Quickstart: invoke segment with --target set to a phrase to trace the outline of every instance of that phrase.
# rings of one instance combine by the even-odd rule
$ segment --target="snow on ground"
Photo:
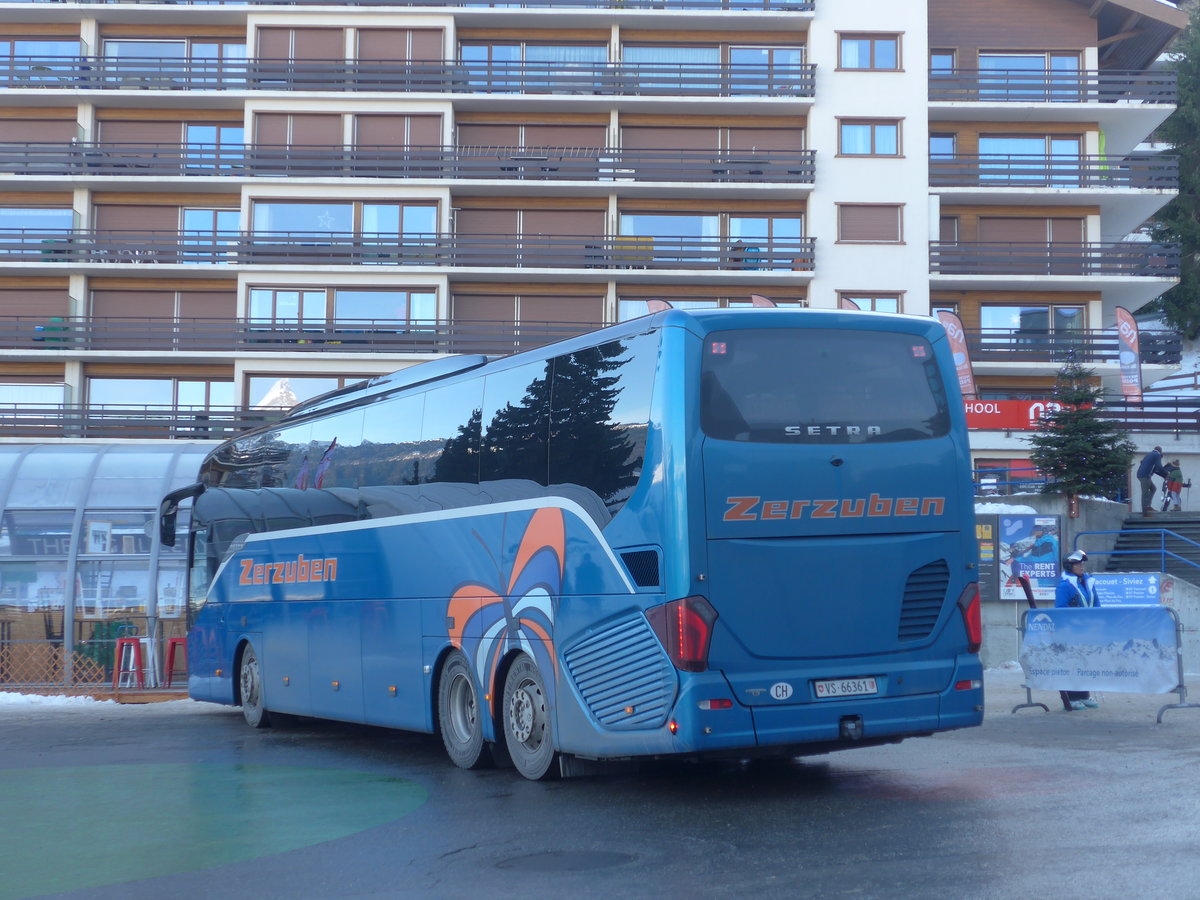
[[[1008,514],[1016,514],[1035,515],[1039,512],[1033,507],[1026,505],[991,502],[975,502],[975,514],[1001,515]]]
[[[42,695],[0,691],[0,709],[25,706],[78,706],[82,707],[103,705],[110,706],[117,705],[115,700],[96,700],[90,697],[58,695],[46,696]]]

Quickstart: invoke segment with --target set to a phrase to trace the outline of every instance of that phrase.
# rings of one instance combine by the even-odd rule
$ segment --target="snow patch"
[[[115,700],[97,700],[91,697],[81,696],[25,694],[14,692],[0,691],[0,707],[34,706],[40,707],[93,706],[101,704],[117,705]]]

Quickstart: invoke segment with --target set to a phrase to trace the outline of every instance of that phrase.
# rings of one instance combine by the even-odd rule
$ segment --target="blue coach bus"
[[[196,484],[164,497],[160,523],[164,543],[175,540],[177,506],[190,497],[188,692],[198,700],[240,705],[250,726],[267,726],[272,714],[296,714],[440,733],[451,761],[464,768],[509,763],[529,779],[580,770],[584,760],[691,755],[799,755],[888,742],[981,723],[983,706],[980,617],[967,430],[945,331],[933,319],[855,312],[740,309],[663,312],[502,359],[466,356],[435,360],[301,403],[284,420],[231,439],[207,456]]]

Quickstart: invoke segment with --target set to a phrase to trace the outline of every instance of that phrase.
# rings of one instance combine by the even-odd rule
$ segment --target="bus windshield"
[[[945,436],[950,428],[949,409],[931,345],[924,338],[900,333],[841,330],[749,329],[710,333],[705,342],[701,368],[702,390],[701,422],[705,434],[713,438],[761,443],[829,444],[910,441]]]

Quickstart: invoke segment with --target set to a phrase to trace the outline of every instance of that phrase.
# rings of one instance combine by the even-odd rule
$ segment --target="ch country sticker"
[[[301,553],[296,559],[276,562],[257,563],[252,559],[240,560],[241,570],[239,578],[239,585],[286,584],[337,581],[338,557],[306,559]]]
[[[727,509],[722,517],[725,522],[734,522],[776,520],[866,518],[922,516],[944,516],[945,497],[884,497],[874,493],[865,498],[823,499],[764,499],[759,496],[726,498]]]

